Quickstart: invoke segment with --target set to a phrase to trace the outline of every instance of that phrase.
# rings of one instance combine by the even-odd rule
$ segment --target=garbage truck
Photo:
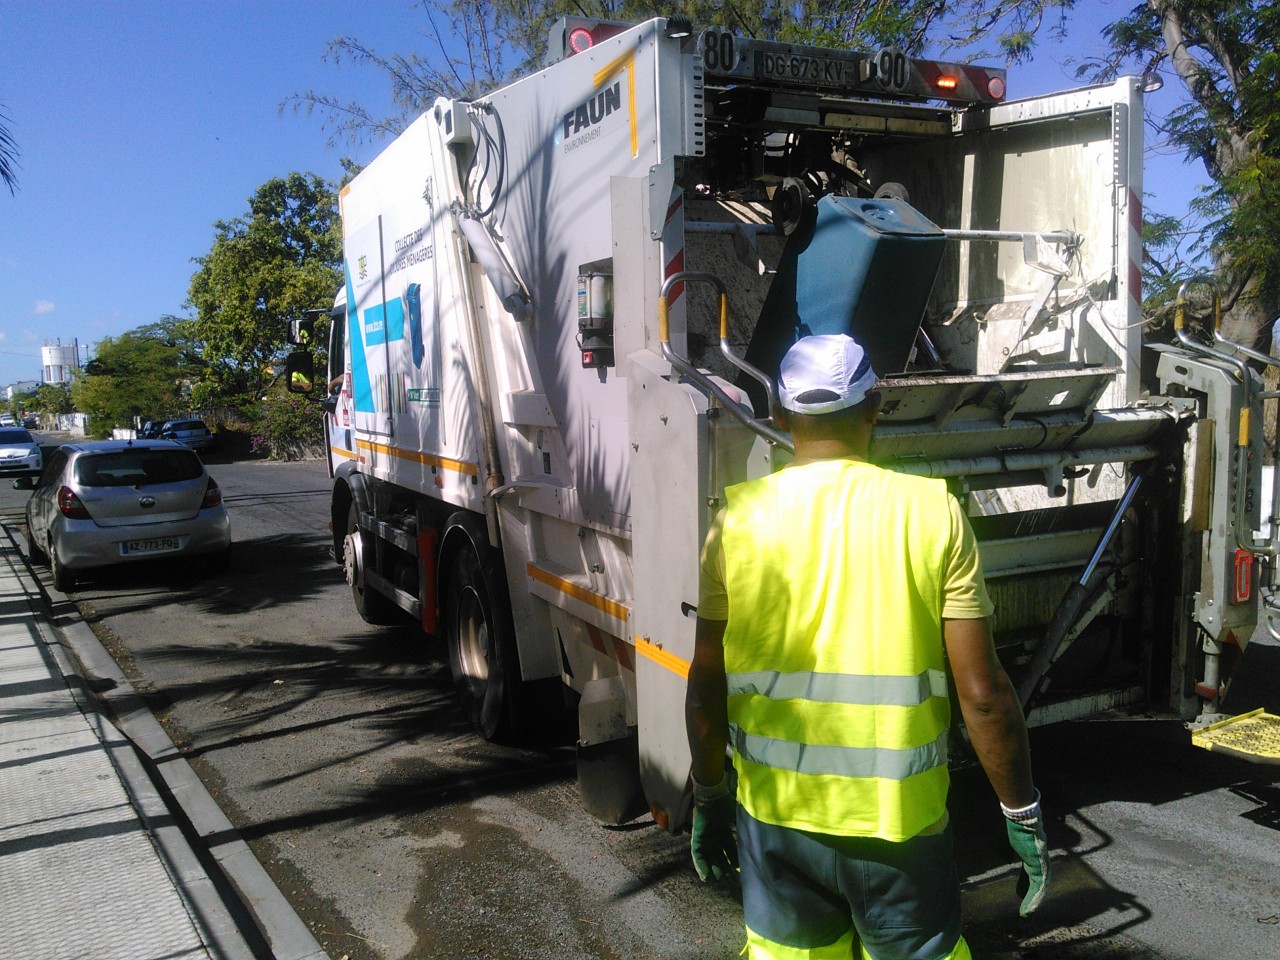
[[[333,554],[344,570],[358,614],[372,624],[410,617],[444,646],[469,722],[487,739],[518,735],[567,714],[576,725],[579,788],[588,811],[610,823],[648,812],[673,831],[690,815],[689,764],[682,710],[697,613],[699,547],[727,486],[784,466],[792,445],[769,417],[774,377],[786,346],[805,333],[850,332],[869,349],[885,402],[872,439],[872,460],[890,470],[945,479],[972,518],[992,599],[997,648],[1034,726],[1132,707],[1176,714],[1201,727],[1217,720],[1230,665],[1250,642],[1274,585],[1275,519],[1260,517],[1262,359],[1217,334],[1208,282],[1188,285],[1173,323],[1158,323],[1141,312],[1143,97],[1136,77],[1029,99],[1009,99],[1004,70],[914,58],[892,48],[867,53],[769,41],[664,17],[636,25],[567,19],[553,33],[554,64],[473,100],[438,99],[341,190],[345,280],[331,311],[326,376],[306,349],[289,355],[292,390],[323,389]]]

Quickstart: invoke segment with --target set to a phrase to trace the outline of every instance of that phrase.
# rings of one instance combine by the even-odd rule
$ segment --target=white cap
[[[800,339],[788,350],[781,363],[778,390],[780,404],[789,411],[811,415],[836,412],[860,403],[874,387],[877,377],[863,348],[849,336],[842,334],[808,336]],[[812,391],[822,391],[823,395],[802,401],[797,399]]]

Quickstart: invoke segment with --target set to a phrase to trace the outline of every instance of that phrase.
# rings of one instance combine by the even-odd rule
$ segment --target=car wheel
[[[39,546],[37,538],[35,537],[29,524],[26,526],[26,536],[28,544],[29,557],[32,563],[39,565],[45,565],[49,563],[49,558],[46,552]]]
[[[51,541],[48,550],[48,554],[54,588],[64,593],[68,592],[74,588],[76,581],[75,574],[66,568],[58,556],[56,547]]]
[[[372,555],[372,545],[365,542],[363,534],[358,525],[358,508],[353,502],[349,509],[343,551],[343,565],[345,576],[352,589],[353,602],[358,613],[365,622],[374,625],[389,625],[401,622],[404,613],[389,599],[366,584],[366,570]]]

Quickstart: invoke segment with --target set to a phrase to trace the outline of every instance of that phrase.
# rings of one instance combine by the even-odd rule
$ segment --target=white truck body
[[[368,620],[402,608],[449,642],[456,679],[482,733],[495,736],[534,719],[520,692],[545,681],[574,691],[586,803],[607,820],[636,814],[635,767],[647,806],[673,830],[686,820],[689,798],[683,703],[698,597],[698,552],[725,485],[775,468],[787,455],[766,430],[755,429],[736,366],[722,355],[714,276],[728,293],[728,340],[740,354],[757,336],[768,293],[788,255],[766,197],[797,180],[849,194],[887,184],[948,235],[937,278],[899,266],[888,287],[918,288],[924,324],[906,364],[881,372],[886,403],[872,453],[886,467],[949,477],[976,519],[1003,659],[1031,702],[1032,723],[1071,718],[1126,704],[1152,704],[1190,715],[1218,692],[1209,671],[1222,642],[1247,643],[1256,617],[1256,589],[1227,597],[1238,571],[1233,491],[1249,494],[1248,530],[1259,528],[1253,474],[1236,474],[1230,452],[1241,379],[1224,359],[1179,348],[1145,351],[1140,280],[1142,97],[1133,78],[1033,100],[950,106],[912,100],[909,90],[835,89],[831,71],[875,72],[852,54],[748,41],[718,30],[672,40],[654,19],[470,103],[439,100],[342,191],[346,283],[333,319],[327,433],[333,478],[334,546]],[[1041,652],[1072,583],[1081,583],[1074,616]],[[820,83],[772,83],[776,69],[828,78]],[[1142,499],[1122,499],[1137,472],[1148,474]]]

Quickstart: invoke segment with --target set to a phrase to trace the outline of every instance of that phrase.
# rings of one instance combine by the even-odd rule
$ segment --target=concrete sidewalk
[[[137,696],[60,593],[41,590],[9,530],[0,530],[0,956],[36,960],[179,960],[323,960],[325,954],[270,881],[149,713],[138,708]],[[115,726],[90,690],[108,687],[117,706],[125,702],[131,723],[114,710]],[[72,620],[79,642],[67,644],[67,622]]]

